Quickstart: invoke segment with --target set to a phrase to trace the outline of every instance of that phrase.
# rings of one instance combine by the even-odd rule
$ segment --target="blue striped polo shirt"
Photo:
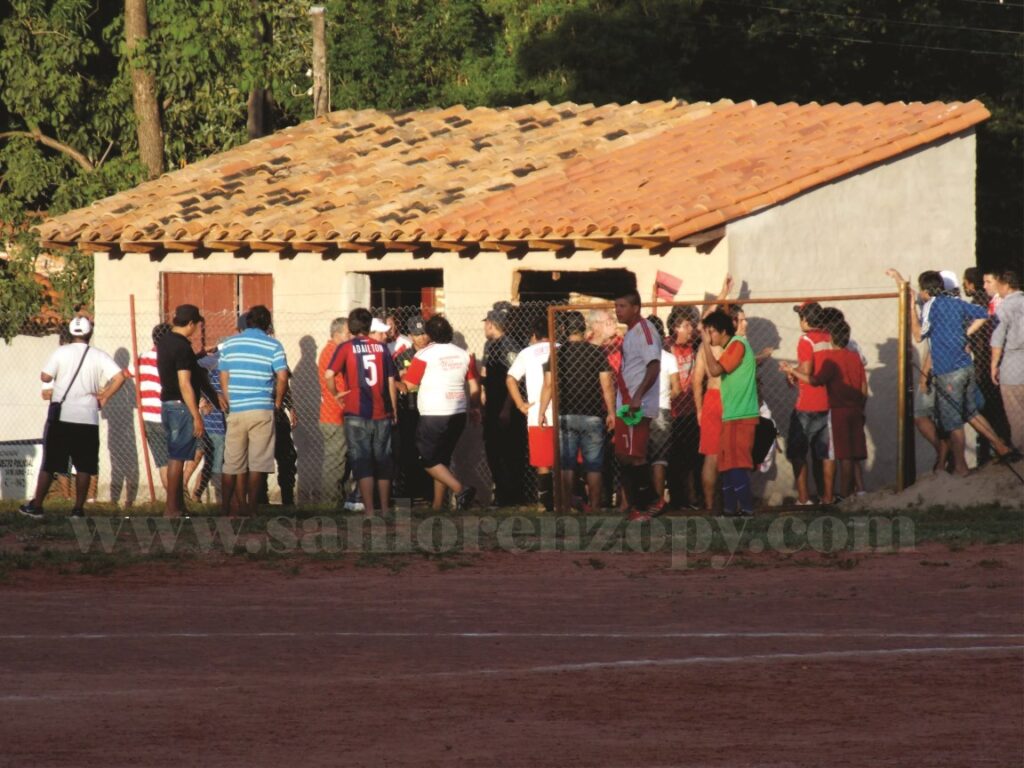
[[[230,373],[228,392],[230,412],[238,412],[274,409],[274,393],[276,373],[288,367],[283,345],[260,329],[250,328],[222,342],[220,346],[220,370]]]

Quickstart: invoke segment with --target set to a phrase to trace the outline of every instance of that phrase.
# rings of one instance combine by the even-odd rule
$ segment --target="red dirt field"
[[[1024,556],[1019,545],[962,549],[926,546],[915,552],[864,557],[851,569],[791,565],[671,571],[665,558],[650,555],[492,554],[448,570],[420,558],[396,574],[383,567],[303,563],[297,576],[283,568],[247,563],[134,566],[106,576],[72,576],[36,570],[17,574],[0,589],[0,766],[629,766],[1020,766],[1024,761]]]

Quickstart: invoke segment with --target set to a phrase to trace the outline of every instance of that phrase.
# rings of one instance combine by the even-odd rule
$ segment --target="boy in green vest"
[[[753,501],[750,472],[753,467],[752,451],[759,412],[756,376],[756,358],[745,337],[737,335],[733,319],[725,311],[717,310],[704,318],[702,332],[703,339],[702,352],[708,372],[712,375],[721,377],[722,427],[718,459],[718,468],[722,483],[724,515],[735,515],[738,504],[740,514],[746,516],[753,515]],[[711,352],[712,345],[723,348],[723,354],[716,360]]]

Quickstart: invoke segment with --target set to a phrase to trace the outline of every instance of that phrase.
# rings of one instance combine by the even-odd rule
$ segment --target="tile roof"
[[[245,247],[280,249],[396,247],[460,247],[465,244],[548,239],[572,241],[638,238],[674,241],[777,203],[809,189],[972,127],[990,116],[981,102],[862,104],[685,103],[673,101],[623,105],[538,104],[500,109],[454,107],[413,112],[341,111],[282,130],[43,223],[38,229],[45,242],[142,251],[159,247],[190,250],[198,245],[217,250]]]

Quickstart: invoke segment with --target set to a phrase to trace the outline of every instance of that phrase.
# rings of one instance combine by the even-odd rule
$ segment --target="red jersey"
[[[833,408],[863,408],[865,401],[862,388],[866,380],[865,369],[859,354],[849,349],[830,349],[814,353],[814,371],[813,378],[823,386],[827,393],[828,407]]]
[[[622,363],[622,351],[623,339],[621,336],[615,335],[606,343],[601,347],[604,352],[613,371],[617,374],[621,371]]]
[[[696,361],[697,352],[692,345],[685,345],[673,344],[671,350],[678,367],[679,384],[681,389],[680,394],[672,399],[671,410],[673,417],[695,414],[695,404],[692,386],[692,379]]]
[[[387,380],[397,377],[393,360],[383,344],[360,335],[337,347],[327,367],[336,373],[336,386],[339,391],[347,391],[344,400],[344,415],[375,420],[390,418],[393,411]]]
[[[318,362],[319,379],[321,394],[321,400],[319,422],[338,425],[342,424],[343,418],[342,408],[335,397],[333,397],[327,387],[324,375],[338,345],[333,341],[328,341],[319,355]],[[344,391],[340,387],[338,391]]]
[[[798,396],[795,406],[795,410],[807,412],[827,411],[829,407],[828,394],[823,386],[815,386],[798,381]],[[831,337],[828,332],[812,329],[801,336],[798,343],[797,356],[799,363],[809,362],[813,360],[815,353],[832,349]]]

